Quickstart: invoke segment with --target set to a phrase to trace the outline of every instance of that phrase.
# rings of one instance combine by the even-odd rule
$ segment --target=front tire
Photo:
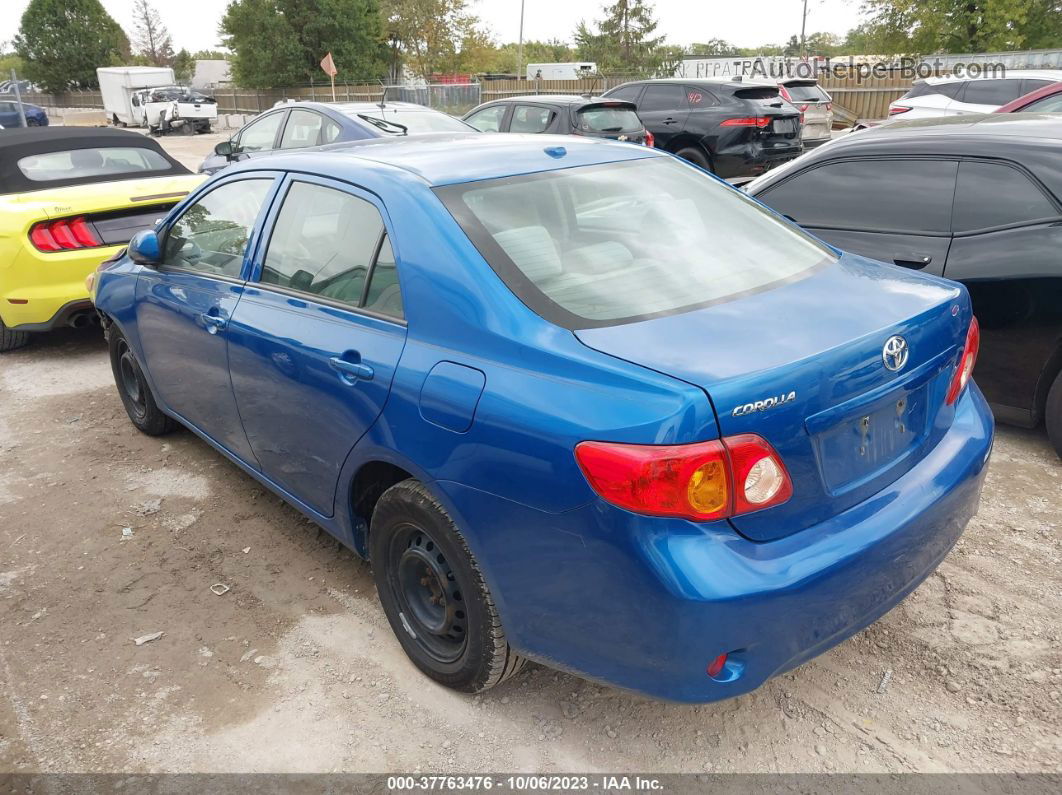
[[[1055,449],[1057,454],[1062,458],[1062,371],[1057,376],[1048,394],[1045,406],[1045,423],[1048,437]]]
[[[23,347],[29,343],[29,333],[20,331],[10,330],[0,319],[0,353],[17,349]]]
[[[714,173],[707,155],[700,149],[693,147],[687,147],[676,152],[676,155],[686,160],[703,169]]]
[[[112,326],[108,338],[111,367],[121,400],[132,423],[142,432],[150,436],[159,436],[169,433],[177,427],[177,423],[159,409],[144,375],[126,339]]]
[[[511,677],[522,668],[524,660],[510,648],[492,598],[476,562],[449,515],[422,484],[410,478],[391,487],[380,498],[372,517],[369,545],[373,573],[381,603],[394,632],[409,658],[423,673],[443,685],[468,694],[484,691]]]

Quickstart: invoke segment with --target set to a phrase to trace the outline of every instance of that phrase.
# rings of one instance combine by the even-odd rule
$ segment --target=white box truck
[[[124,126],[138,126],[143,123],[145,114],[138,97],[134,106],[134,94],[144,89],[173,85],[175,81],[173,69],[165,67],[129,66],[119,67],[97,68],[97,74],[106,115],[112,124]]]
[[[530,80],[540,79],[547,80],[574,80],[597,75],[597,65],[593,62],[571,62],[569,63],[536,63],[527,65],[526,78]]]

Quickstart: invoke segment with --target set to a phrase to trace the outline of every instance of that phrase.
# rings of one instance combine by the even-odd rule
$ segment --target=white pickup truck
[[[178,86],[163,86],[136,91],[132,96],[132,104],[134,111],[140,113],[139,121],[141,126],[148,127],[151,133],[161,134],[190,125],[192,132],[210,132],[211,124],[217,119],[217,105],[215,99],[189,88]]]

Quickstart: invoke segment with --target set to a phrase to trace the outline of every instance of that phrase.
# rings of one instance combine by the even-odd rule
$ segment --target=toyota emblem
[[[905,339],[900,336],[892,336],[885,343],[882,352],[882,359],[885,367],[891,371],[898,371],[904,367],[907,361],[909,353],[909,348]]]

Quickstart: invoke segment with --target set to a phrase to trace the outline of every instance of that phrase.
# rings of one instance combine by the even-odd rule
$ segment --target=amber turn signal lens
[[[689,481],[687,489],[687,498],[689,503],[699,514],[710,514],[722,511],[728,504],[727,476],[724,464],[721,460],[713,460],[702,465],[694,471]]]

